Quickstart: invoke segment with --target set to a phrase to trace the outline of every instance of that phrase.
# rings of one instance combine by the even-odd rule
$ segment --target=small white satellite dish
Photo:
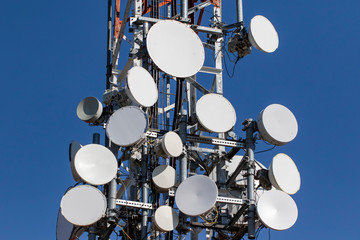
[[[236,114],[235,110],[230,102],[226,98],[221,95],[210,93],[212,94],[207,94],[203,96],[197,101],[196,106],[196,115],[198,120],[202,127],[204,127],[207,131],[212,132],[221,133],[229,131],[235,125],[236,121]]]
[[[175,77],[183,78],[193,76],[200,70],[203,65],[205,57],[203,44],[198,36],[189,26],[174,20],[163,20],[153,25],[149,30],[146,41],[148,53],[156,65],[164,72]]]
[[[281,190],[290,195],[294,194],[300,189],[301,181],[300,174],[294,161],[287,155],[283,153],[278,153],[273,159],[271,164],[269,168],[269,178],[272,185],[279,190]]]
[[[208,177],[203,175],[196,175],[188,178],[180,184],[175,194],[175,201],[180,211],[189,216],[199,216],[208,212],[213,208],[216,202],[218,194],[218,190],[216,185],[214,181]]]
[[[146,133],[148,128],[148,119],[147,114],[142,111],[139,107],[131,106],[126,106],[115,111],[110,117],[107,124],[106,129],[106,133],[112,142],[120,146],[128,146],[132,145],[145,138]]]
[[[174,168],[168,165],[160,165],[155,168],[152,173],[152,179],[156,187],[158,192],[165,192],[175,185],[176,181],[176,172]]]
[[[101,185],[105,184],[109,182],[116,176],[118,165],[116,158],[112,152],[107,148],[101,145],[97,144],[90,144],[81,148],[76,154],[74,163],[75,169],[78,174],[83,181],[92,185]]]
[[[298,209],[296,204],[294,200],[290,196],[283,192],[278,190],[272,190],[270,191],[265,191],[261,196],[258,201],[257,206],[257,213],[261,221],[265,226],[274,230],[285,230],[293,226],[297,219],[298,215]]]
[[[68,191],[62,198],[60,206],[62,215],[71,223],[78,226],[88,226],[93,224],[103,217],[105,214],[107,203],[106,198],[101,191],[94,187],[87,185],[83,185],[72,188]]]
[[[93,97],[87,97],[80,102],[77,107],[77,115],[79,119],[88,123],[92,123],[99,119],[102,113],[103,109],[103,107],[101,103],[97,98]]]
[[[292,112],[287,108],[279,104],[272,104],[262,110],[258,117],[258,127],[261,138],[265,140],[274,145],[281,146],[286,144],[293,140],[296,136],[298,131],[298,124],[296,119]]]
[[[74,227],[72,223],[68,222],[62,214],[60,209],[59,209],[57,221],[56,234],[56,240],[69,240],[70,238]]]
[[[178,134],[172,131],[170,131],[165,134],[164,135],[160,141],[160,142],[162,149],[167,156],[176,157],[178,157],[182,154],[183,148],[182,140]]]
[[[147,70],[139,66],[135,66],[128,71],[125,90],[128,97],[134,102],[144,107],[150,107],[154,105],[158,99],[158,90],[153,78]]]
[[[75,181],[78,182],[82,180],[78,174],[75,169],[74,162],[75,156],[79,149],[81,149],[82,145],[76,141],[72,141],[69,146],[69,157],[71,169],[72,175]]]
[[[275,51],[278,47],[279,45],[279,41],[278,34],[271,22],[266,18],[264,16],[258,15],[251,19],[249,30],[249,40],[252,45],[257,49],[266,53],[271,53]]]
[[[179,222],[179,219],[177,214],[175,210],[172,208],[168,206],[160,206],[155,212],[153,218],[153,222],[156,228],[162,232],[166,232],[173,231],[177,226]]]

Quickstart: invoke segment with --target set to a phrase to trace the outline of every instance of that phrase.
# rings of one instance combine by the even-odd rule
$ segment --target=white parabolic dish
[[[120,146],[128,146],[132,145],[136,143],[140,140],[144,138],[148,128],[148,118],[146,114],[139,107],[131,106],[126,106],[115,111],[110,117],[106,127],[106,133],[112,142]]]
[[[75,169],[74,162],[75,156],[79,149],[81,149],[82,145],[76,141],[72,141],[69,146],[69,157],[71,169],[72,175],[75,181],[78,182],[81,180],[80,176],[78,174]]]
[[[153,78],[147,70],[139,66],[135,66],[129,70],[127,74],[126,88],[126,93],[129,98],[134,102],[144,107],[150,107],[154,105],[158,99],[158,90]]]
[[[153,25],[149,30],[146,41],[148,53],[156,65],[163,71],[172,76],[182,78],[189,77],[196,74],[200,70],[203,65],[205,56],[204,53],[204,48],[202,42],[198,36],[188,25],[172,20],[163,20]]]
[[[297,219],[298,215],[298,209],[296,204],[294,200],[290,196],[283,192],[278,190],[273,190],[269,191],[265,191],[261,196],[258,201],[257,206],[257,213],[262,223],[267,227],[276,230],[285,230],[289,228],[294,225]]]
[[[82,180],[92,185],[102,185],[107,183],[111,181],[115,177],[118,168],[118,164],[116,158],[112,152],[107,148],[101,145],[97,144],[90,144],[81,148],[76,154],[74,163],[76,171]]]
[[[86,185],[82,185],[73,188],[68,191],[62,198],[60,206],[62,215],[71,223],[78,226],[87,226],[95,223],[105,215],[107,204],[106,198],[101,191],[94,187]]]
[[[161,145],[165,153],[169,156],[173,157],[177,157],[181,155],[183,149],[183,145],[180,136],[176,133],[172,131],[168,131],[163,137],[161,141]]]
[[[259,50],[267,53],[271,53],[273,52],[277,49],[279,45],[279,41],[278,34],[271,22],[266,18],[264,16],[258,15],[251,19],[249,30],[249,40],[254,47]]]
[[[165,232],[172,231],[177,227],[179,221],[178,216],[175,210],[168,206],[160,206],[155,212],[153,219],[154,221],[155,226],[161,231]]]
[[[300,189],[301,181],[300,174],[294,162],[288,155],[282,153],[278,153],[273,159],[271,164],[269,168],[269,177],[270,181],[274,187],[285,192],[286,193],[291,195],[296,193]]]
[[[230,102],[226,98],[221,95],[210,93],[212,94],[207,94],[203,96],[197,101],[196,106],[196,115],[199,122],[205,129],[211,132],[221,133],[229,131],[236,123],[236,114],[235,110]]]
[[[298,131],[298,124],[296,119],[292,112],[287,108],[279,104],[271,104],[261,111],[258,117],[258,126],[261,137],[265,140],[274,145],[280,146],[288,143],[293,140],[296,136]]]
[[[69,240],[71,236],[72,231],[74,226],[64,218],[65,217],[61,214],[61,210],[59,210],[58,214],[56,232],[56,240]]]
[[[160,165],[155,168],[152,173],[152,179],[155,185],[161,190],[167,191],[167,190],[175,185],[176,181],[176,172],[174,168],[168,165]]]
[[[199,216],[211,210],[215,204],[217,199],[218,194],[218,190],[216,185],[214,181],[208,177],[203,175],[196,175],[188,178],[180,184],[175,194],[175,201],[180,211],[189,216]]]

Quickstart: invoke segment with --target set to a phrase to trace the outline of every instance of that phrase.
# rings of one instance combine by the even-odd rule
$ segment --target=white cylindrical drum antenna
[[[77,107],[77,115],[79,119],[88,123],[92,123],[99,119],[100,118],[103,111],[103,107],[101,103],[97,98],[93,97],[87,97],[80,102]]]
[[[115,111],[110,117],[107,123],[106,128],[106,133],[110,140],[114,143],[119,146],[130,146],[144,139],[146,133],[148,129],[148,117],[146,113],[138,107],[134,106],[126,106]]]
[[[296,193],[300,189],[301,181],[300,174],[294,161],[287,155],[283,153],[278,153],[273,159],[269,168],[269,179],[272,185],[279,190],[283,191],[286,193],[291,195]]]
[[[155,184],[157,192],[166,192],[175,185],[176,181],[176,172],[174,168],[168,165],[160,165],[155,168],[152,173],[152,177],[153,183]]]
[[[257,15],[251,19],[249,30],[249,35],[248,33],[250,43],[257,49],[266,53],[271,53],[275,51],[278,47],[279,45],[279,40],[277,32],[272,24],[268,19],[263,16],[259,15]]]
[[[217,199],[218,193],[218,189],[214,181],[208,177],[203,175],[196,175],[188,178],[180,184],[175,194],[175,201],[180,211],[189,216],[199,216],[208,212],[213,209]]]
[[[105,216],[107,206],[107,202],[106,198],[101,191],[94,187],[87,185],[83,185],[72,188],[68,191],[62,198],[60,206],[62,215],[71,223],[78,226],[88,226],[93,224]]]
[[[262,110],[258,117],[258,121],[257,122],[258,128],[261,138],[274,145],[281,146],[286,144],[292,141],[296,137],[298,130],[298,124],[296,119],[293,113],[286,107],[279,104],[272,104]]]
[[[154,80],[150,74],[147,70],[139,66],[135,66],[128,71],[127,76],[125,91],[128,97],[135,103],[144,107],[151,107],[157,102],[158,98],[158,90]]]
[[[290,196],[283,192],[278,190],[272,190],[270,191],[266,191],[262,194],[257,203],[257,213],[261,221],[265,226],[274,230],[285,230],[289,228],[294,225],[297,219],[298,215],[298,209],[296,204],[294,200]]]
[[[178,157],[182,154],[183,148],[182,140],[178,134],[172,131],[168,131],[155,145],[155,150],[157,154],[158,155],[165,158],[169,156],[172,157]]]
[[[175,210],[169,206],[160,206],[155,212],[152,218],[154,224],[155,229],[160,231],[162,232],[166,232],[173,231],[177,226],[179,222],[179,219],[177,214]]]
[[[219,133],[223,133],[228,131],[232,129],[236,122],[236,114],[235,110],[230,102],[226,98],[219,94],[210,93],[203,96],[197,101],[196,106],[196,113],[197,119],[200,124],[206,131]]]
[[[116,175],[118,168],[118,164],[116,158],[112,152],[107,148],[101,145],[97,144],[90,144],[81,148],[76,154],[74,163],[75,169],[78,174],[83,181],[92,185],[102,185],[107,183],[111,181]]]
[[[164,72],[175,77],[183,78],[195,75],[202,67],[204,62],[205,56],[204,48],[201,40],[198,36],[189,26],[178,21],[170,20],[162,20],[153,25],[150,29],[147,36],[146,43],[147,49],[151,59]]]

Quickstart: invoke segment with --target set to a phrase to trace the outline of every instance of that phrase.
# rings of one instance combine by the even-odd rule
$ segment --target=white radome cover
[[[62,198],[60,206],[61,210],[61,214],[64,216],[67,221],[77,226],[88,226],[93,224],[103,217],[105,213],[107,207],[107,203],[106,198],[101,191],[94,187],[87,185],[82,185],[73,188],[66,192],[66,193]]]
[[[158,90],[153,78],[147,70],[139,66],[135,66],[130,69],[127,74],[126,86],[125,90],[128,97],[134,102],[144,107],[150,107],[154,105],[158,99]]]
[[[278,34],[271,22],[266,18],[264,16],[258,15],[254,17],[253,17],[250,22],[249,33],[249,40],[254,47],[259,50],[267,53],[271,53],[273,52],[278,48],[279,44],[279,39]]]
[[[168,156],[175,157],[179,157],[182,153],[183,149],[183,145],[180,136],[176,133],[172,131],[170,131],[165,134],[164,135],[161,141],[161,144],[164,151]]]
[[[199,216],[211,210],[215,204],[217,199],[218,193],[218,189],[214,181],[208,177],[203,175],[196,175],[188,178],[180,184],[175,194],[175,201],[180,211],[189,216]]]
[[[155,185],[162,190],[167,190],[174,186],[176,182],[176,172],[174,168],[168,165],[160,165],[155,168],[152,173],[152,179]]]
[[[186,78],[194,75],[202,68],[205,59],[204,48],[202,42],[196,33],[187,25],[174,20],[162,20],[152,26],[148,33],[146,41],[148,53],[156,65],[164,72],[175,77]]]
[[[107,148],[101,145],[97,144],[88,144],[80,149],[75,156],[74,165],[77,173],[83,181],[92,185],[101,185],[105,184],[109,182],[116,176],[118,165],[116,158],[112,152]]]
[[[272,185],[279,190],[283,191],[286,193],[291,195],[296,193],[300,189],[301,181],[300,174],[294,161],[287,155],[283,153],[278,153],[273,159],[271,164],[269,168],[269,178]]]
[[[106,133],[111,141],[119,146],[129,146],[134,144],[144,138],[148,128],[148,118],[147,114],[138,107],[132,106],[126,106],[115,111],[110,117],[107,123],[106,128]]]
[[[204,128],[210,132],[222,133],[228,131],[232,129],[236,122],[236,113],[234,108],[230,102],[226,98],[219,94],[210,93],[203,96],[197,101],[196,106],[196,115],[199,122]]]
[[[165,232],[173,231],[177,226],[179,221],[179,220],[178,216],[175,210],[172,208],[168,206],[161,206],[155,211],[153,219],[155,225],[160,231]]]
[[[284,230],[288,229],[294,225],[297,219],[298,215],[298,209],[296,204],[294,200],[290,196],[283,192],[278,190],[272,190],[270,191],[266,191],[262,194],[257,203],[257,213],[262,223],[267,227],[274,230]]]
[[[274,145],[281,146],[286,144],[292,141],[296,137],[298,130],[298,124],[296,119],[293,113],[289,109],[282,105],[278,104],[271,104],[261,111],[258,117],[258,126],[259,132],[262,138],[263,139]]]

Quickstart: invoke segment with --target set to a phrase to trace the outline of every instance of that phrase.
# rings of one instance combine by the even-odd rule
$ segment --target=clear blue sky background
[[[360,3],[354,0],[344,1],[276,1],[262,0],[254,1],[244,0],[245,22],[247,26],[252,16],[259,14],[266,16],[273,22],[280,36],[280,48],[273,54],[265,54],[254,49],[252,54],[239,62],[235,70],[235,77],[231,79],[224,75],[224,94],[232,103],[237,111],[238,122],[235,130],[241,137],[241,121],[248,117],[257,118],[258,113],[269,104],[280,103],[292,110],[298,120],[299,130],[297,139],[285,146],[255,157],[268,167],[275,153],[284,152],[291,156],[296,162],[302,177],[302,188],[294,197],[299,209],[299,219],[292,229],[281,232],[271,231],[271,239],[283,240],[324,239],[358,239],[359,215],[359,145],[360,130],[358,125],[360,121],[359,105],[360,75],[359,59],[360,49],[359,13]],[[55,239],[56,221],[60,200],[67,187],[73,184],[68,159],[68,144],[74,139],[86,145],[91,142],[93,132],[103,132],[101,128],[91,128],[76,118],[76,104],[84,97],[93,95],[101,98],[105,85],[106,43],[106,1],[95,0],[57,1],[0,1],[0,76],[2,85],[0,89],[2,108],[0,147],[1,156],[0,179],[1,187],[0,208],[0,239],[31,239],[44,240]],[[235,1],[224,0],[224,21],[231,23],[235,21]],[[269,239],[265,230],[260,239]]]

